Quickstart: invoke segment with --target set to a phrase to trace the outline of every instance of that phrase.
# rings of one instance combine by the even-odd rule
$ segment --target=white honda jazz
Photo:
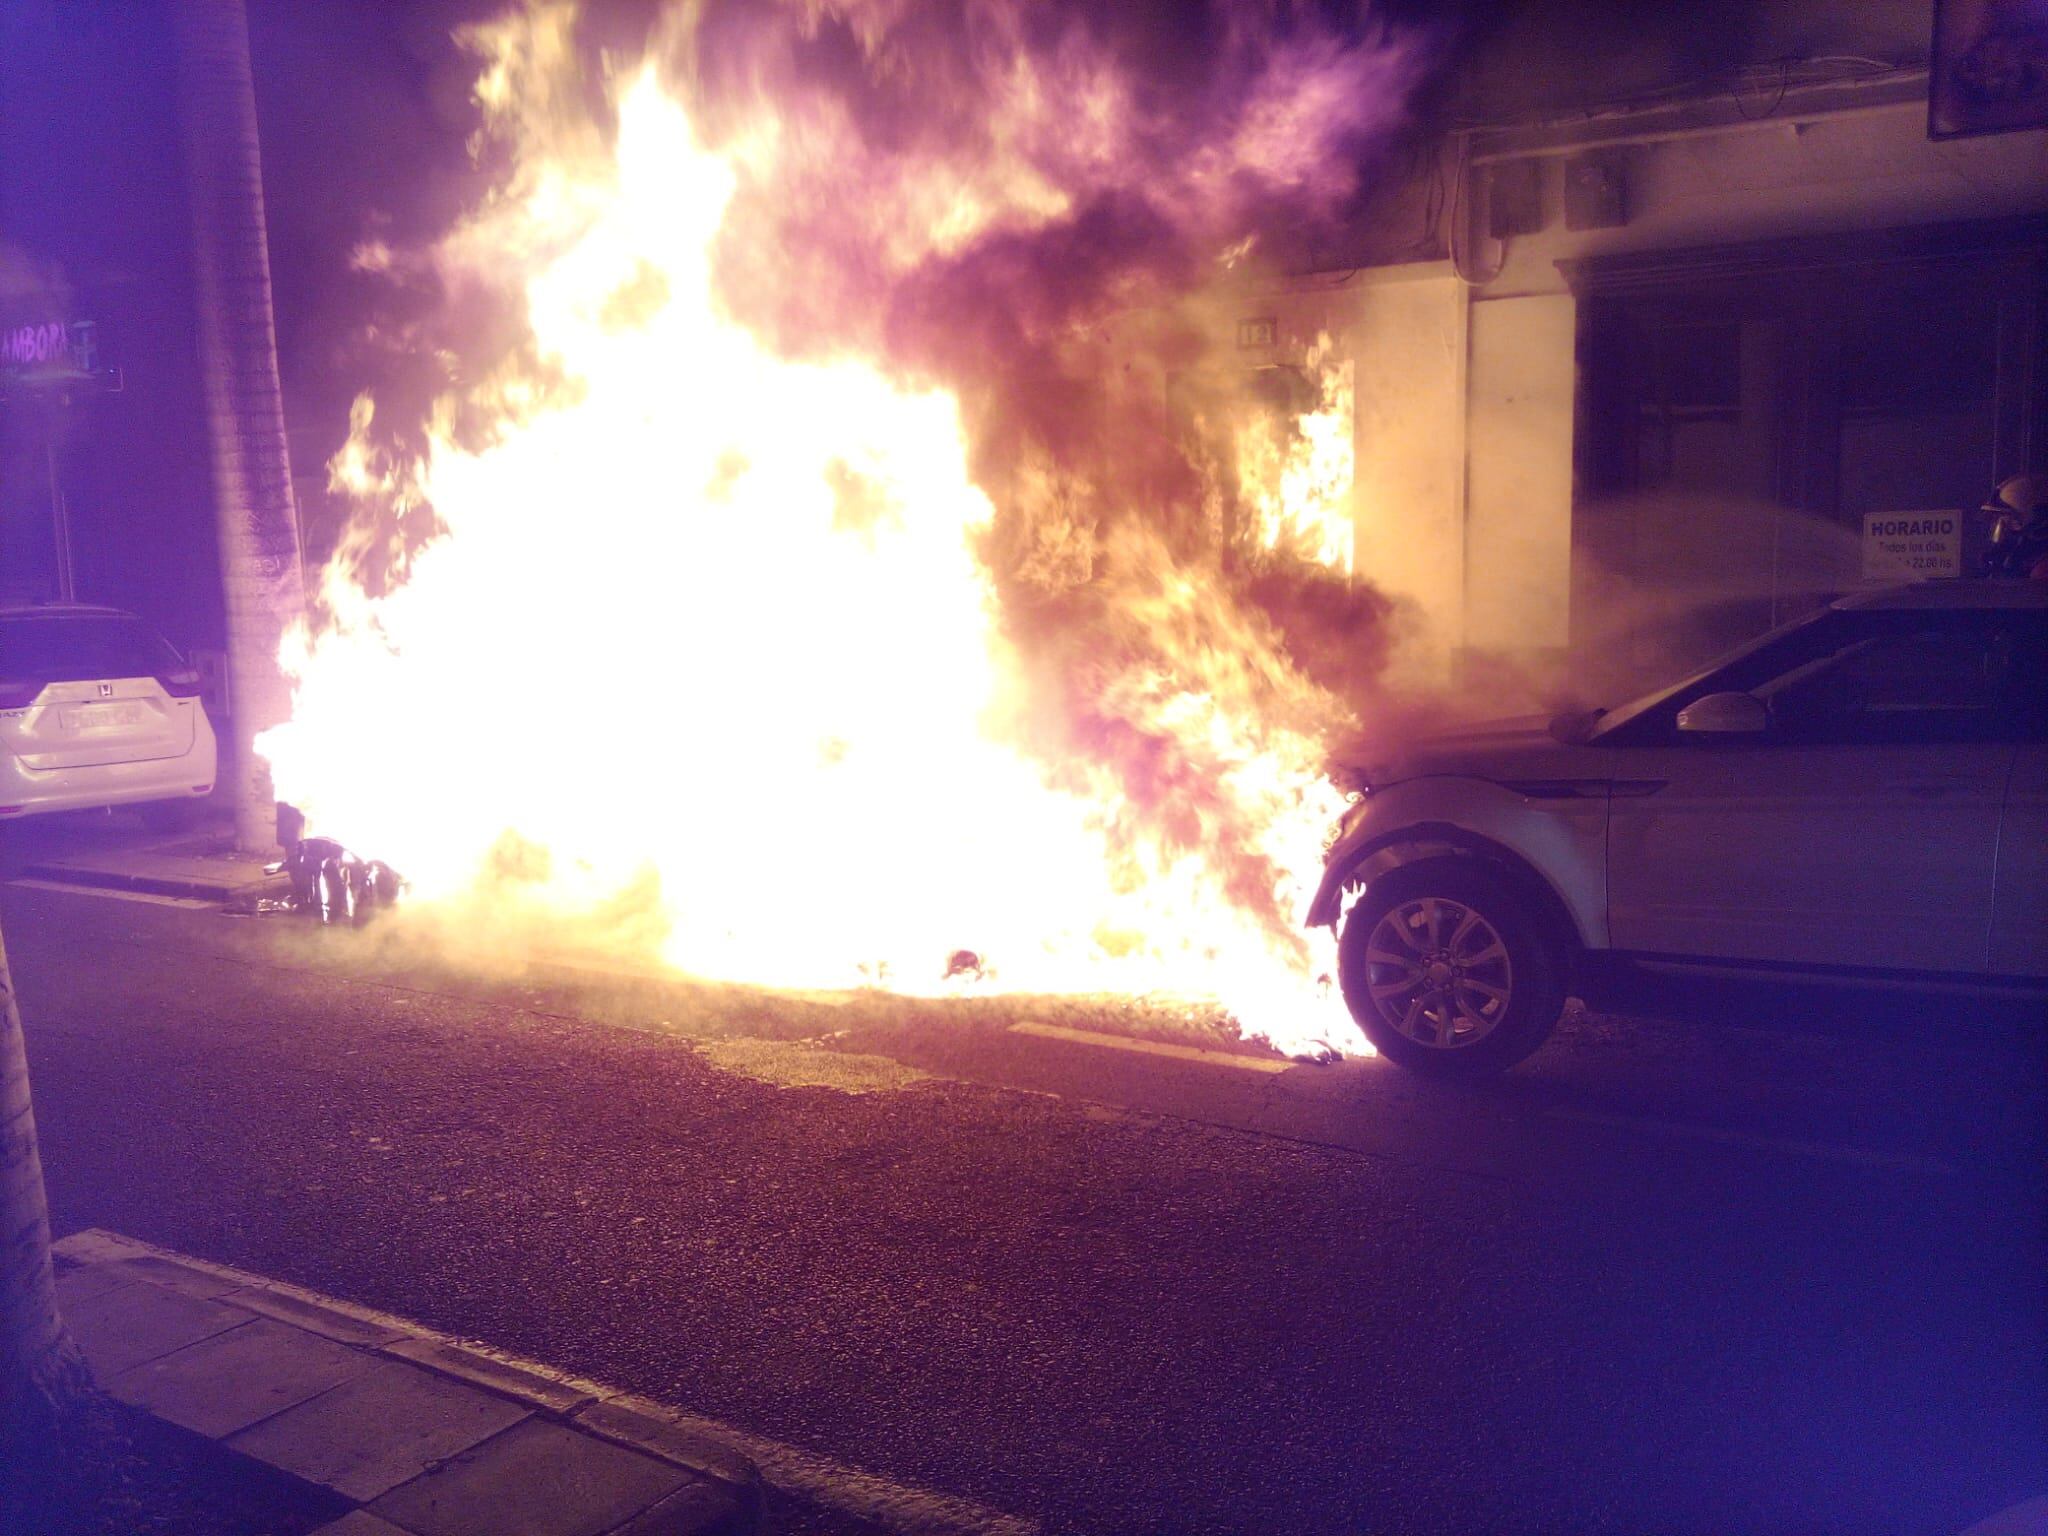
[[[217,742],[199,697],[201,679],[143,618],[116,609],[78,605],[0,607],[0,822],[48,812],[158,802],[188,802],[212,791],[216,774]]]

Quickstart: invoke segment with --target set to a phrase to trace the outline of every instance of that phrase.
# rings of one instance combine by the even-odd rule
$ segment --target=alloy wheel
[[[1373,1006],[1394,1030],[1422,1045],[1442,1050],[1467,1047],[1490,1035],[1507,1016],[1513,993],[1513,969],[1508,950],[1492,924],[1478,910],[1446,897],[1418,896],[1391,907],[1370,932],[1366,953],[1368,990]]]

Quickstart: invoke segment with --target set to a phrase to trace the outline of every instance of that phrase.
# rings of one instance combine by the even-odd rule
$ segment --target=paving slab
[[[225,900],[269,881],[260,864],[233,858],[192,856],[139,848],[70,851],[28,864],[23,872],[30,877],[69,884],[140,891],[155,894]]]
[[[60,1305],[66,1311],[92,1298],[137,1281],[138,1276],[121,1263],[98,1263],[78,1266],[58,1264],[54,1277]]]
[[[235,1304],[268,1317],[297,1326],[339,1342],[373,1347],[406,1338],[408,1331],[371,1313],[326,1300],[314,1300],[269,1286],[247,1287],[234,1295]]]
[[[672,1411],[659,1403],[635,1394],[619,1394],[588,1406],[576,1413],[570,1421],[607,1438],[685,1465],[714,1477],[746,1487],[757,1483],[760,1474],[752,1462],[730,1447],[677,1420]]]
[[[2039,1536],[2048,1530],[2048,1496],[2039,1496],[2002,1510],[1968,1527],[1959,1536]]]
[[[115,1267],[135,1278],[203,1299],[219,1299],[246,1289],[246,1281],[208,1268],[202,1268],[146,1254],[116,1262]]]
[[[148,1245],[122,1235],[96,1228],[86,1228],[59,1238],[52,1243],[53,1252],[60,1262],[86,1264],[149,1256],[157,1252]]]
[[[615,1529],[611,1536],[744,1536],[758,1527],[758,1504],[730,1486],[708,1481],[697,1481],[688,1484]]]
[[[239,1270],[90,1229],[58,1242],[58,1278],[66,1311],[108,1389],[124,1401],[353,1501],[376,1503],[324,1528],[321,1536],[745,1536],[759,1528],[763,1483],[753,1462],[679,1411],[552,1368],[432,1333],[404,1320]]]
[[[554,1423],[531,1418],[381,1497],[372,1511],[419,1536],[602,1536],[694,1480],[687,1471]]]
[[[139,1281],[83,1299],[65,1309],[65,1321],[99,1380],[105,1383],[131,1369],[250,1322],[248,1314],[226,1306]]]
[[[364,1503],[528,1418],[529,1410],[494,1394],[398,1361],[383,1361],[361,1375],[230,1437],[230,1447]]]
[[[596,1400],[598,1391],[568,1378],[543,1374],[431,1336],[400,1339],[384,1346],[383,1352],[565,1415]]]
[[[310,1536],[414,1536],[367,1511],[359,1509],[313,1532]]]
[[[374,1357],[289,1326],[260,1318],[130,1369],[104,1383],[114,1396],[190,1430],[214,1438],[225,1437],[366,1372],[375,1365]]]

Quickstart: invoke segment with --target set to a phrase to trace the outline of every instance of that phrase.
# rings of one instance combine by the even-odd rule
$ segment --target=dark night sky
[[[166,0],[10,0],[0,11],[0,109],[0,319],[18,323],[50,313],[96,321],[105,361],[122,369],[124,390],[51,409],[44,400],[0,406],[0,585],[15,596],[52,592],[46,441],[53,428],[70,511],[79,596],[138,609],[185,645],[218,644],[220,616],[205,438],[196,400],[190,260]],[[416,238],[444,224],[471,190],[463,144],[469,126],[468,69],[450,35],[458,24],[496,7],[456,0],[371,5],[355,0],[250,0],[250,27],[263,145],[278,338],[297,480],[314,489],[345,430],[348,402],[366,379],[354,344],[372,310],[370,285],[349,270],[350,251],[368,234]],[[332,535],[316,488],[303,510],[315,551]]]
[[[44,439],[53,423],[72,512],[79,595],[148,612],[185,644],[208,641],[218,630],[219,584],[213,550],[205,444],[194,394],[188,240],[163,13],[155,6],[16,0],[0,9],[0,195],[0,243],[11,259],[0,295],[0,316],[17,321],[49,313],[96,320],[107,360],[122,367],[126,390],[52,410],[17,400],[0,409],[0,586],[35,590],[49,575],[49,498]]]
[[[424,240],[448,224],[476,190],[464,145],[472,124],[469,64],[451,38],[458,25],[498,9],[475,0],[437,0],[388,6],[330,0],[250,0],[250,24],[264,152],[280,363],[294,434],[295,472],[303,482],[341,444],[349,401],[366,381],[359,342],[364,322],[374,310],[377,284],[350,269],[351,254],[368,237],[403,244]]]

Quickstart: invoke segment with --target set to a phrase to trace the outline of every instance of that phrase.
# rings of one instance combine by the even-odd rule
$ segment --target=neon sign
[[[0,376],[11,382],[27,383],[87,378],[94,374],[97,354],[94,322],[51,319],[27,324],[0,324]]]

